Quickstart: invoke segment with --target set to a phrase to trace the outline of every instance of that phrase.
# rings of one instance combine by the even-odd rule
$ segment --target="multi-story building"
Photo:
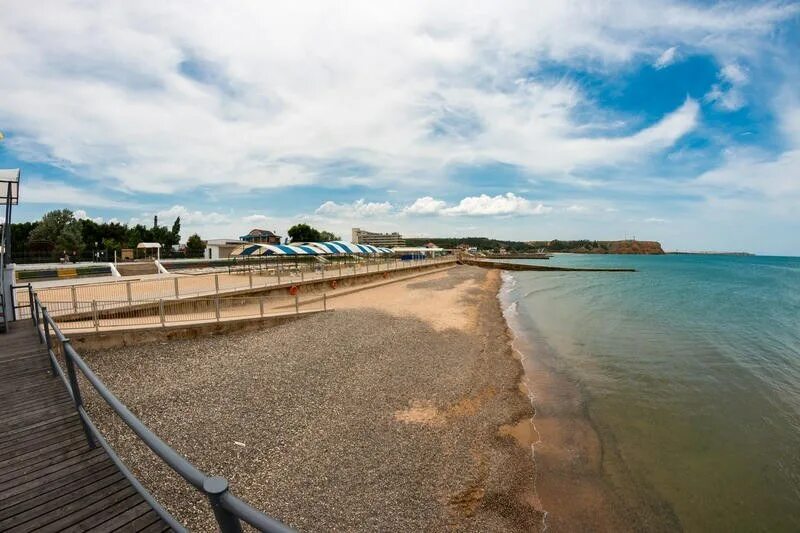
[[[401,234],[396,232],[390,233],[379,233],[371,232],[357,228],[352,228],[352,242],[358,244],[368,244],[373,246],[386,247],[404,246],[405,242]]]
[[[271,231],[259,229],[253,229],[246,235],[240,237],[241,240],[247,242],[252,243],[275,244],[280,244],[282,238]]]

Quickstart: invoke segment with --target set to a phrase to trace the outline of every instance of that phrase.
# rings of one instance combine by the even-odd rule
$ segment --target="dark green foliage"
[[[327,231],[320,231],[320,241],[323,242],[341,240],[341,237],[335,235],[331,232]]]
[[[198,257],[203,255],[205,251],[205,241],[202,240],[199,235],[195,233],[190,236],[187,240],[186,246],[187,250],[187,254],[191,257]]]
[[[30,233],[28,238],[30,242],[45,243],[57,254],[61,252],[74,253],[81,253],[85,247],[81,231],[81,222],[76,220],[72,211],[68,209],[49,211]]]
[[[288,230],[288,234],[292,241],[293,242],[322,242],[327,241],[340,240],[340,237],[336,236],[331,232],[327,231],[320,231],[304,223],[300,223],[293,226]]]
[[[106,223],[98,223],[89,219],[77,220],[69,209],[51,211],[44,215],[41,221],[11,224],[13,249],[15,257],[25,261],[26,256],[38,259],[56,259],[66,252],[71,256],[84,252],[91,257],[94,252],[105,252],[105,257],[111,257],[115,251],[120,252],[122,248],[135,248],[139,242],[159,242],[162,246],[162,252],[169,252],[173,245],[180,243],[180,218],[176,219],[171,229],[165,226],[148,228],[140,224],[131,227],[116,222]]]
[[[609,241],[583,240],[574,240],[564,241],[556,239],[549,241],[508,241],[492,239],[481,237],[468,237],[464,238],[406,238],[405,240],[408,246],[423,246],[429,242],[432,242],[440,247],[453,249],[461,245],[478,248],[481,252],[497,252],[502,249],[511,253],[530,253],[542,250],[546,252],[594,252],[607,253],[610,247]]]
[[[301,223],[293,226],[287,232],[293,242],[316,242],[320,240],[320,232],[307,224]]]

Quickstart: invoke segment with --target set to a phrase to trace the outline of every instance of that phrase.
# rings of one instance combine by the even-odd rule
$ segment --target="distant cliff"
[[[626,240],[614,241],[591,241],[587,240],[569,241],[551,240],[553,241],[533,241],[528,244],[535,248],[542,248],[549,252],[562,252],[596,254],[630,254],[653,255],[660,255],[665,253],[659,242],[655,241]]]
[[[608,253],[615,254],[633,254],[656,255],[661,255],[665,253],[660,243],[656,241],[636,241],[626,240],[624,241],[609,241]]]

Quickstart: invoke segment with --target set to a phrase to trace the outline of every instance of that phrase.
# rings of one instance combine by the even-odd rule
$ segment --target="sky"
[[[21,198],[14,220],[35,220],[48,210],[67,207],[86,219],[150,224],[155,213],[163,225],[181,216],[184,239],[193,231],[205,238],[233,238],[257,227],[282,233],[299,221],[349,237],[351,227],[416,236],[482,236],[515,240],[636,238],[661,241],[667,250],[723,250],[800,256],[800,2],[545,1],[175,2],[0,1],[0,133],[0,168],[22,168]]]

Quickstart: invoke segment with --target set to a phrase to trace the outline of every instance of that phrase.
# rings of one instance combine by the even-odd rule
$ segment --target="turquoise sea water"
[[[513,316],[512,327],[529,344],[528,363],[552,373],[575,389],[580,398],[581,411],[600,443],[598,474],[605,488],[618,501],[639,508],[636,526],[656,524],[693,531],[800,531],[800,258],[666,255],[662,256],[611,256],[559,255],[542,264],[570,266],[612,266],[637,268],[637,273],[517,272],[508,275],[501,297]],[[549,405],[538,416],[558,415],[559,386],[550,391]],[[563,472],[552,464],[540,472],[539,491],[548,491],[548,472]]]

